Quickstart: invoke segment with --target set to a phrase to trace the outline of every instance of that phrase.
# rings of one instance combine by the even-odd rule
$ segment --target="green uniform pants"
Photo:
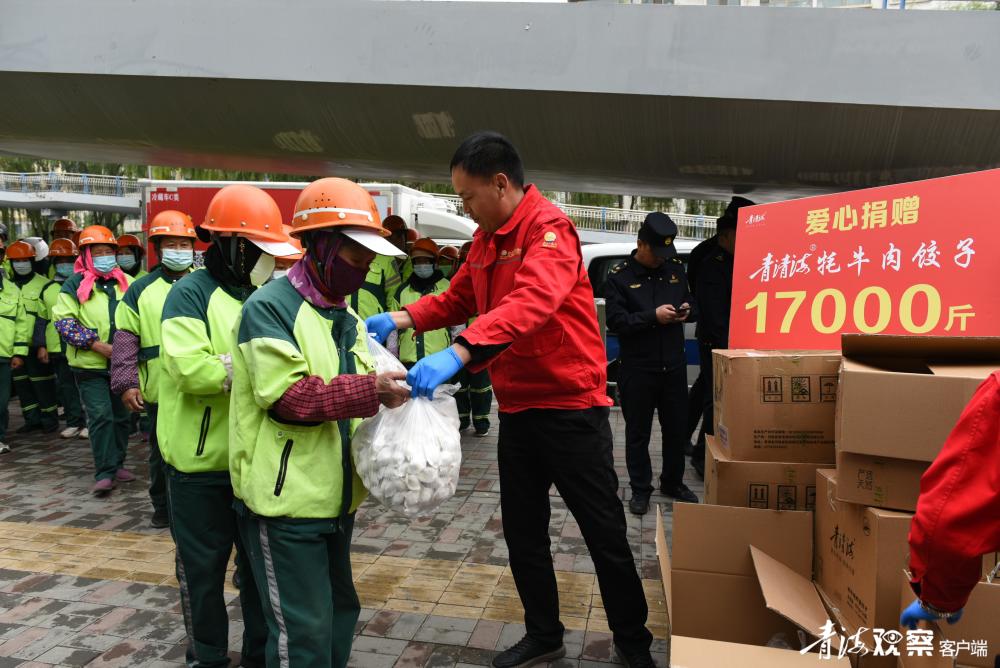
[[[467,426],[471,422],[478,431],[484,431],[489,429],[490,423],[489,419],[493,396],[491,382],[488,371],[484,370],[473,374],[464,368],[456,377],[454,382],[461,383],[461,388],[455,397],[462,426]]]
[[[0,359],[0,443],[5,438],[9,421],[9,411],[8,406],[10,399],[12,379],[12,371],[10,367],[9,359]]]
[[[118,397],[111,393],[109,377],[77,369],[76,378],[81,398],[86,411],[90,441],[95,464],[95,480],[114,478],[116,471],[124,466],[128,438],[130,413]]]
[[[182,601],[182,610],[188,637],[187,666],[191,668],[228,667],[228,617],[224,595],[227,567],[235,545],[241,604],[244,627],[241,665],[250,668],[263,668],[268,632],[261,606],[260,597],[237,526],[237,516],[233,508],[233,494],[228,471],[190,474],[167,467],[167,482],[171,532],[176,546],[176,570]]]
[[[23,366],[16,373],[14,378],[25,424],[32,427],[51,427],[58,423],[55,383],[55,374],[50,364],[44,364],[37,359],[37,348],[31,348]]]
[[[360,615],[360,603],[353,584],[350,557],[350,546],[354,515],[338,520],[302,520],[263,518],[244,510],[241,514],[241,530],[244,534],[251,562],[261,595],[268,626],[267,663],[268,668],[345,668],[349,659],[355,626]]]
[[[51,355],[50,360],[55,370],[59,402],[63,406],[65,419],[68,427],[82,428],[86,426],[76,380],[69,366],[65,355]]]
[[[151,426],[149,433],[149,474],[150,480],[149,493],[155,514],[167,514],[166,466],[159,448],[156,432],[156,426],[158,411],[158,404],[146,403],[146,409],[149,416]]]

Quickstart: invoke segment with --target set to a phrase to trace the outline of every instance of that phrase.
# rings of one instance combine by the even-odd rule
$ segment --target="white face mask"
[[[276,280],[287,275],[288,270],[275,270],[272,274],[272,280]]]
[[[257,286],[264,285],[272,276],[275,265],[275,261],[274,257],[263,252],[248,276],[252,285]]]
[[[418,277],[422,279],[427,279],[433,274],[435,269],[434,265],[428,264],[417,264],[413,266],[414,274]]]
[[[11,264],[14,271],[16,274],[23,276],[30,274],[32,271],[32,265],[31,261],[12,261]]]

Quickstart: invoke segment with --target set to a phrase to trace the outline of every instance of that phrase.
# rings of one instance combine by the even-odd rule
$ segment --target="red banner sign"
[[[1000,336],[1000,232],[997,196],[1000,191],[1000,169],[976,173],[743,208],[739,214],[729,345],[733,348],[784,349],[839,349],[841,332],[952,336]]]

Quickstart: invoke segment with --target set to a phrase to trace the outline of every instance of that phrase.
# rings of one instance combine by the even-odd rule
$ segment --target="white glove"
[[[222,354],[218,356],[224,367],[226,372],[226,377],[223,382],[223,391],[229,393],[232,387],[233,375],[232,357],[231,354]]]

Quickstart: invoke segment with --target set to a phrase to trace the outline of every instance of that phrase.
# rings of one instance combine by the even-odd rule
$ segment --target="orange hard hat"
[[[376,232],[386,238],[390,233],[382,227],[380,215],[372,197],[362,186],[345,179],[333,177],[326,177],[312,182],[301,192],[295,204],[292,222],[293,234],[297,235],[310,230],[346,227],[366,229]]]
[[[61,239],[56,239],[50,244],[48,256],[51,257],[75,257],[79,254],[75,244],[69,239],[59,238]]]
[[[291,260],[300,260],[304,255],[304,251],[301,242],[298,238],[290,236],[290,243],[299,251],[295,254],[281,256],[282,259]],[[290,235],[292,229],[290,225],[284,225],[284,231]]]
[[[440,252],[438,245],[430,238],[422,238],[415,241],[410,251],[411,257],[415,253],[419,251],[430,253],[435,259],[439,256]]]
[[[139,238],[131,234],[123,234],[117,238],[119,248],[134,247],[142,249],[142,244]]]
[[[157,214],[150,223],[148,229],[148,235],[150,239],[157,237],[167,236],[196,239],[197,237],[191,217],[187,214],[176,210],[166,210]]]
[[[458,261],[459,257],[459,250],[453,246],[446,246],[440,249],[439,259],[448,259],[454,261]]]
[[[213,197],[209,204],[202,227],[203,229],[211,232],[236,234],[255,241],[287,244],[289,240],[282,229],[282,216],[278,205],[270,195],[258,187],[245,184],[233,184],[222,188]]]
[[[98,225],[94,225],[86,228],[79,233],[79,238],[76,245],[80,248],[86,246],[98,244],[107,244],[117,246],[118,242],[112,232],[106,227]]]
[[[392,233],[407,229],[407,226],[403,218],[397,215],[393,214],[386,217],[383,221],[383,227]]]
[[[64,217],[55,221],[52,228],[52,232],[77,232],[76,222],[71,219]]]
[[[7,249],[6,258],[12,260],[34,260],[35,256],[35,249],[29,244],[23,240],[19,240],[9,246]]]
[[[406,243],[412,243],[418,240],[420,237],[419,233],[416,230],[407,228],[406,231]]]

